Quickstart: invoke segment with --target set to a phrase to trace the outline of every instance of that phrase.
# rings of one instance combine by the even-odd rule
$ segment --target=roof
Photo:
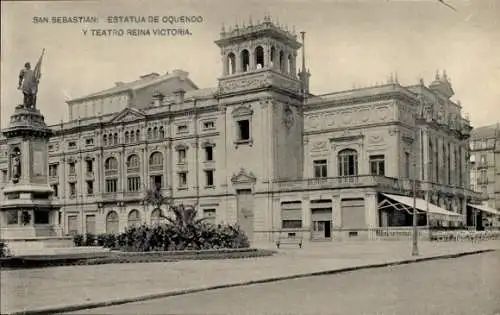
[[[498,124],[490,124],[492,125],[481,126],[473,129],[471,134],[471,138],[474,139],[478,139],[495,138],[495,135],[497,128],[500,129],[500,125]]]
[[[128,91],[135,90],[166,81],[174,78],[178,78],[186,80],[196,89],[198,88],[188,77],[188,72],[182,70],[176,69],[172,73],[168,73],[161,75],[154,73],[143,75],[137,80],[129,82],[117,82],[115,86],[111,88],[98,92],[69,100],[67,103],[71,103],[77,101],[85,100],[91,98],[106,96]]]

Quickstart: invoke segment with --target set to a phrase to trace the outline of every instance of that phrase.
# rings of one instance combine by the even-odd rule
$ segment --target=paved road
[[[304,278],[279,282],[216,290],[199,293],[103,308],[90,309],[71,314],[257,314],[273,314],[384,315],[425,315],[453,315],[458,314],[493,315],[500,314],[500,252],[493,252],[453,259],[440,260],[376,269],[369,269],[334,275]]]

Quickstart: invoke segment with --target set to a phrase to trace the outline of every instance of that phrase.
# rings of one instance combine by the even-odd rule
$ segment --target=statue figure
[[[33,71],[29,62],[26,62],[23,69],[21,69],[19,76],[18,89],[22,91],[24,98],[23,104],[25,108],[35,108],[39,81],[41,77],[41,64],[44,53],[44,49]]]
[[[13,182],[16,184],[21,176],[21,167],[20,152],[17,151],[13,154],[12,159],[12,174]]]

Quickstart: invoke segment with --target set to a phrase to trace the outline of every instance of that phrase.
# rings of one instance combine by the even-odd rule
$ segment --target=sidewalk
[[[327,272],[341,269],[414,260],[411,256],[411,242],[361,242],[305,243],[302,250],[292,246],[283,248],[273,257],[236,260],[179,261],[181,262],[57,267],[41,269],[1,271],[1,314],[16,313],[27,311],[63,309],[78,305],[109,305],[121,300],[133,301],[168,295],[173,292],[192,290],[228,285],[243,284],[249,282]],[[500,241],[486,241],[481,243],[461,242],[450,242],[440,243],[420,242],[420,259],[459,254],[491,249],[500,250]],[[255,247],[272,248],[273,243]]]

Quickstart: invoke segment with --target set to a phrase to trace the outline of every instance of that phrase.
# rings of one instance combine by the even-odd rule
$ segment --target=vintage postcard
[[[0,201],[1,314],[337,314],[348,315],[500,314],[500,119],[500,0],[208,0],[134,1],[130,0],[34,1],[1,1]]]

